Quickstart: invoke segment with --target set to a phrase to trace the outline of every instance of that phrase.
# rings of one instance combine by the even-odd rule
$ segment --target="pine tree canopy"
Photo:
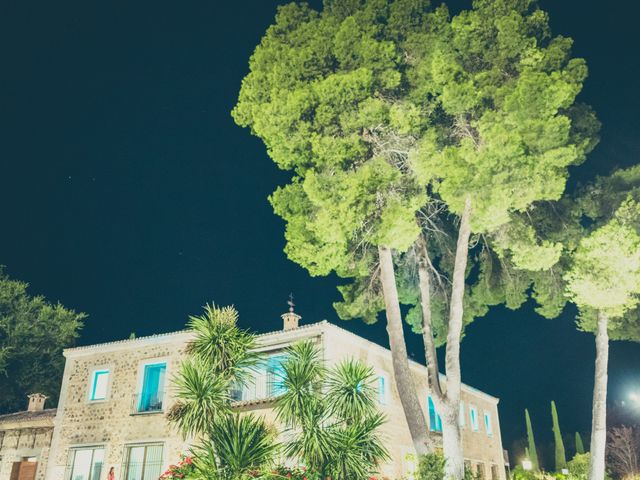
[[[445,286],[454,262],[456,221],[466,200],[471,201],[475,249],[469,262],[465,320],[485,314],[488,305],[503,303],[514,309],[523,303],[533,275],[516,272],[516,267],[536,271],[550,268],[560,257],[560,245],[537,240],[533,229],[516,214],[530,210],[535,201],[559,199],[564,190],[569,167],[580,164],[597,142],[598,122],[590,108],[575,102],[588,72],[584,60],[571,57],[571,39],[551,34],[547,15],[532,0],[475,0],[472,9],[451,17],[445,6],[433,9],[427,0],[376,0],[367,2],[326,0],[321,13],[304,4],[283,5],[250,59],[250,71],[243,81],[233,118],[263,140],[269,155],[280,168],[293,172],[292,182],[278,188],[269,199],[276,213],[286,221],[286,255],[315,275],[336,274],[354,280],[340,288],[345,301],[335,305],[340,316],[373,322],[384,306],[377,277],[377,245],[395,250],[402,303],[416,305],[415,242],[421,233],[425,234],[434,273],[433,300],[435,333],[445,328],[441,317],[448,300]],[[420,325],[420,312],[415,308],[408,316],[409,323]]]

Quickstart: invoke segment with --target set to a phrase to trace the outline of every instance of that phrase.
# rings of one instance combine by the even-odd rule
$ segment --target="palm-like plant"
[[[246,380],[248,374],[257,367],[260,362],[260,357],[255,351],[256,344],[254,335],[237,327],[238,313],[234,307],[218,307],[213,304],[205,304],[204,309],[204,315],[190,316],[188,328],[194,332],[194,339],[187,345],[187,353],[202,360],[211,370],[215,374],[223,377],[236,384],[243,384]]]
[[[373,387],[374,375],[372,368],[354,360],[347,360],[338,364],[336,368],[330,371],[326,383],[326,400],[332,414],[348,423],[354,421],[359,421],[373,415],[376,411],[375,391]]]
[[[285,392],[276,399],[275,408],[278,418],[290,427],[291,440],[286,444],[285,453],[302,459],[310,470],[337,480],[355,480],[367,478],[377,470],[377,463],[389,457],[377,431],[386,418],[376,410],[374,390],[372,386],[373,372],[370,368],[355,360],[347,360],[330,369],[325,369],[317,346],[311,342],[301,342],[289,348],[287,360],[283,363]]]
[[[278,446],[275,440],[276,432],[265,423],[264,419],[250,415],[230,414],[221,418],[211,426],[209,439],[194,450],[194,462],[196,473],[199,477],[214,480],[239,480],[248,478],[255,472],[270,465]]]
[[[178,427],[185,437],[207,432],[217,417],[230,413],[229,384],[225,378],[211,374],[207,364],[198,358],[189,358],[181,364],[179,372],[173,379],[177,400],[168,413],[169,420],[175,422]]]
[[[199,478],[215,480],[237,480],[247,478],[250,472],[269,463],[278,447],[274,432],[269,429],[264,420],[253,415],[241,415],[232,411],[230,393],[231,387],[245,384],[252,370],[260,364],[261,358],[255,351],[255,337],[237,327],[238,313],[233,307],[219,308],[213,305],[206,305],[204,315],[190,317],[189,326],[195,335],[187,348],[188,358],[184,361],[173,380],[176,402],[169,412],[169,419],[175,423],[185,437],[191,436],[205,439],[193,449],[197,474]]]

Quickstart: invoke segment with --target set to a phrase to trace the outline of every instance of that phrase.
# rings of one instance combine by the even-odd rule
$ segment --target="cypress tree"
[[[579,432],[575,432],[575,440],[576,454],[584,454],[585,452],[583,442],[581,436]]]
[[[555,450],[555,470],[558,472],[565,468],[566,468],[566,461],[565,448],[563,442],[562,436],[560,430],[558,418],[557,409],[554,401],[551,401],[552,424],[552,428],[554,436]]]
[[[528,446],[529,458],[532,464],[532,470],[539,470],[539,466],[537,452],[532,427],[531,421],[528,409],[525,409],[525,416],[527,432]]]

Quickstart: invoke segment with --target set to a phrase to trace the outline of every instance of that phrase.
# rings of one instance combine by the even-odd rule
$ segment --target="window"
[[[498,467],[497,465],[493,464],[492,464],[490,468],[491,472],[491,480],[499,480]]]
[[[104,447],[91,447],[89,448],[79,448],[70,450],[69,458],[68,473],[66,477],[69,480],[100,480],[104,458]]]
[[[431,396],[428,396],[429,423],[430,429],[431,431],[442,432],[442,425],[441,418],[438,414],[436,410],[435,405]]]
[[[464,402],[462,401],[460,402],[459,411],[459,426],[464,428],[466,424],[466,418],[465,413]]]
[[[89,397],[91,401],[105,400],[107,396],[107,390],[109,379],[109,370],[105,369],[100,370],[93,371],[91,378],[90,393]]]
[[[283,365],[286,359],[286,355],[273,355],[268,358],[267,363],[268,389],[268,397],[277,397],[286,391],[285,381],[285,373]]]
[[[387,377],[384,375],[378,377],[377,387],[377,391],[378,403],[381,405],[386,405],[388,402],[388,398],[387,394],[388,388],[387,383],[388,385]]]
[[[137,411],[141,413],[162,411],[163,405],[165,377],[166,373],[166,363],[153,363],[144,366],[142,389],[139,398]]]
[[[147,445],[134,445],[127,447],[124,480],[157,480],[162,473],[163,451],[163,444],[149,444]]]
[[[477,432],[479,428],[477,408],[474,406],[470,406],[470,411],[471,425],[473,432]]]
[[[488,436],[492,436],[493,434],[491,419],[491,416],[489,412],[484,412],[484,417],[485,429]]]

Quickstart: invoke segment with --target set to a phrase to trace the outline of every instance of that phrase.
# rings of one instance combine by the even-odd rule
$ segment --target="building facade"
[[[0,416],[0,480],[40,480],[44,479],[54,425],[54,418],[56,414],[56,409],[44,409],[46,397],[40,394],[29,395],[29,403],[26,411],[9,414]]]
[[[167,420],[166,414],[174,401],[171,380],[184,356],[192,333],[185,331],[65,350],[66,363],[47,472],[46,480],[104,480],[109,469],[113,468],[118,480],[154,480],[188,448],[189,444]],[[378,401],[388,420],[381,429],[392,460],[381,466],[380,478],[394,479],[408,475],[414,468],[412,443],[399,398],[393,382],[391,351],[326,321],[298,327],[299,316],[292,312],[283,315],[284,330],[257,336],[259,349],[266,357],[265,367],[245,388],[232,392],[236,408],[263,416],[269,421],[277,423],[273,410],[273,398],[278,395],[279,383],[273,380],[284,357],[285,349],[293,343],[303,340],[315,341],[320,346],[327,366],[349,358],[360,360],[373,368],[377,378]],[[470,387],[463,386],[461,408],[461,427],[465,457],[468,465],[488,480],[504,480],[505,474],[498,411],[498,399]],[[426,368],[420,364],[412,363],[415,380],[430,430],[439,439],[442,427],[429,393]]]

